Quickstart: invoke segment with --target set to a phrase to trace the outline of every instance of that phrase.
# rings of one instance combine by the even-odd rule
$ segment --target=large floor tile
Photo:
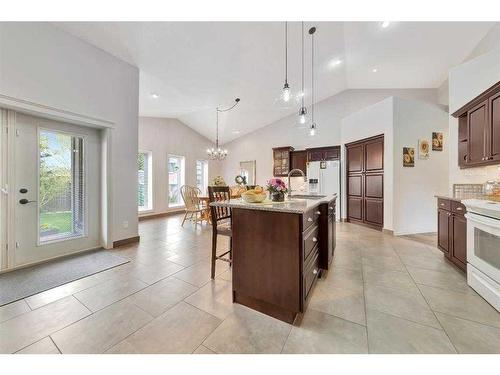
[[[26,300],[20,300],[0,307],[0,323],[30,311],[31,309],[30,308],[25,301]]]
[[[130,278],[118,278],[109,280],[103,283],[75,294],[75,297],[93,312],[97,311],[138,291],[145,288],[148,285],[138,279]]]
[[[45,338],[15,353],[18,354],[60,354],[60,352],[53,342],[50,337],[45,337]]]
[[[422,268],[430,270],[446,272],[453,271],[455,270],[455,266],[451,265],[448,261],[447,262],[441,254],[440,256],[434,255],[413,255],[399,254],[400,258],[405,265],[411,267]]]
[[[454,270],[450,270],[445,272],[407,266],[407,269],[411,276],[417,284],[421,284],[431,286],[463,292],[468,292],[470,288],[467,283],[465,274]]]
[[[200,287],[204,285],[211,280],[211,265],[210,261],[202,261],[195,264],[182,270],[173,276],[196,286]],[[226,271],[229,269],[228,262],[218,261],[216,263],[216,275],[217,275]]]
[[[138,279],[148,284],[152,284],[172,275],[181,270],[185,268],[185,267],[176,263],[167,260],[163,260],[152,264],[133,263],[129,272],[129,275]]]
[[[363,276],[365,284],[371,286],[376,286],[387,287],[406,290],[418,291],[415,283],[410,276],[406,271],[395,271],[382,268],[365,265],[363,267]]]
[[[31,309],[35,309],[47,304],[89,288],[104,282],[108,279],[108,273],[104,272],[101,272],[66,284],[65,284],[34,295],[25,299],[26,301],[31,308]]]
[[[195,354],[216,354],[216,353],[202,345],[201,345],[192,353]]]
[[[312,309],[326,313],[360,324],[366,325],[365,310],[365,304],[364,300],[363,289],[349,289],[341,287],[332,286],[330,283],[318,282],[314,290],[308,306],[309,309]]]
[[[232,313],[234,305],[232,299],[232,283],[224,280],[216,279],[210,281],[197,291],[185,299],[186,302],[221,319],[225,319],[228,315]]]
[[[462,318],[493,326],[500,328],[500,313],[497,311],[482,298],[474,292],[465,293],[452,291],[423,285],[419,285],[419,287],[430,306],[434,311],[440,312]]]
[[[374,254],[369,254],[363,253],[362,258],[362,262],[363,266],[367,265],[373,267],[385,270],[401,271],[405,271],[405,268],[399,257],[396,255],[390,256]]]
[[[360,271],[362,269],[362,265],[360,253],[361,252],[357,251],[347,252],[335,251],[334,258],[332,262],[334,268],[337,267],[345,268],[353,270],[357,270]]]
[[[366,331],[365,327],[327,314],[310,309],[305,314],[302,320],[293,327],[283,349],[283,353],[355,353],[367,353],[368,348]]]
[[[102,353],[118,343],[153,319],[153,317],[127,300],[116,303],[89,316],[51,335],[52,338],[63,354],[69,353],[76,354],[82,353],[89,354],[97,354]]]
[[[318,283],[324,283],[335,287],[347,289],[361,290],[362,292],[363,286],[363,277],[361,269],[352,269],[335,266],[328,272],[324,274],[321,279],[318,280]]]
[[[418,290],[413,291],[400,289],[373,286],[365,285],[365,291],[366,305],[367,309],[372,309],[406,319],[414,322],[419,323],[433,327],[440,328],[439,324],[433,313]]]
[[[500,354],[500,328],[496,328],[467,320],[454,317],[450,315],[440,313],[436,313],[436,315],[446,332],[457,349],[461,353],[469,353],[486,354],[491,353]]]
[[[89,310],[77,300],[74,297],[70,296],[47,305],[40,308],[15,317],[0,324],[0,353],[12,353],[17,351],[85,317],[90,314]]]
[[[267,353],[280,353],[291,328],[291,325],[255,311],[241,305],[234,305],[234,312],[225,319],[222,323],[202,344],[216,353],[250,354]]]
[[[428,353],[455,353],[454,348],[444,331],[412,322],[387,314],[372,310],[368,310],[367,315],[367,321],[368,337],[370,353],[405,353],[409,354]]]
[[[110,353],[192,353],[203,341],[220,323],[219,319],[192,306],[183,302],[181,302],[148,324],[108,351]]]
[[[167,310],[182,300],[198,290],[198,288],[188,283],[173,277],[169,277],[158,282],[128,297],[129,300],[139,307],[153,316],[156,317],[162,314]]]

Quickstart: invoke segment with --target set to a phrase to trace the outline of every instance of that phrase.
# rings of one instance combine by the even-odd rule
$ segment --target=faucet
[[[287,177],[288,181],[288,185],[289,191],[287,198],[290,199],[292,198],[292,193],[290,181],[290,177],[292,173],[296,172],[300,172],[304,179],[304,182],[307,182],[307,179],[305,173],[300,169],[293,169],[291,170],[290,170]]]

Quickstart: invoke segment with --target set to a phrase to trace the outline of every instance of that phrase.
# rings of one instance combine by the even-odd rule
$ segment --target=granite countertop
[[[441,199],[450,200],[458,202],[460,202],[465,199],[469,199],[467,198],[458,198],[450,196],[444,195],[435,195],[436,198]]]
[[[338,194],[331,194],[324,197],[311,199],[297,198],[293,198],[290,200],[285,199],[285,202],[272,202],[267,200],[262,203],[248,203],[240,199],[236,199],[228,201],[213,202],[209,205],[214,206],[227,207],[245,209],[267,211],[283,212],[288,213],[302,214],[318,206],[323,203],[327,203],[336,198]]]

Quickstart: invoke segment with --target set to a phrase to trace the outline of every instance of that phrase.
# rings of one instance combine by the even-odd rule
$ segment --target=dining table
[[[210,200],[208,195],[200,195],[202,196],[198,196],[198,198],[200,205],[203,209],[201,216],[202,220],[208,221],[206,222],[210,224],[211,224],[211,220],[210,205],[209,206]],[[231,194],[231,199],[237,199],[241,197],[241,195],[239,194]]]

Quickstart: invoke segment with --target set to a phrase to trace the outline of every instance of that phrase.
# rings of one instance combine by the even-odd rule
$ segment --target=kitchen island
[[[232,261],[233,301],[292,324],[298,314],[305,311],[313,287],[322,270],[327,270],[331,261],[335,244],[335,210],[336,194],[327,196],[312,196],[308,199],[296,198],[279,203],[250,204],[240,200],[223,201],[211,203],[213,205],[232,208],[232,239],[233,257]]]

